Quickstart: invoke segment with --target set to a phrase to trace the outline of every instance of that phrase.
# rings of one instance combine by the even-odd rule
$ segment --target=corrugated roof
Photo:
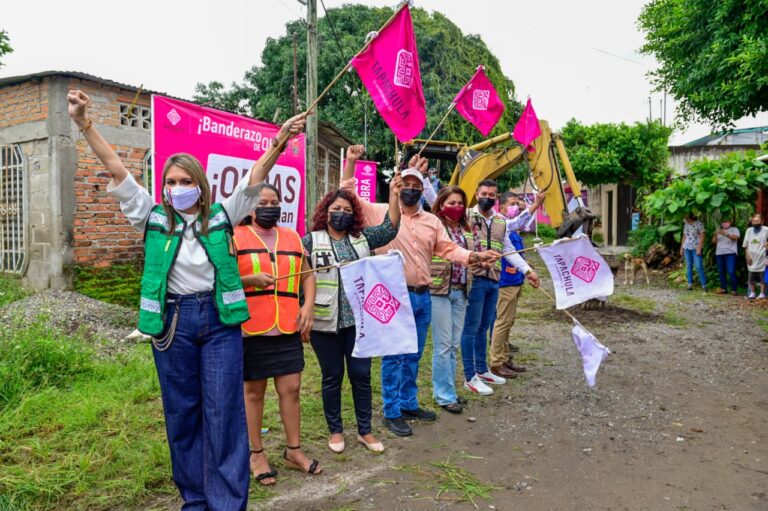
[[[708,135],[682,145],[682,147],[721,146],[759,146],[768,140],[768,126],[757,127],[731,130]]]
[[[76,71],[59,71],[51,70],[36,73],[0,78],[0,87],[10,86],[29,81],[37,81],[47,77],[56,76],[62,76],[92,81],[106,85],[115,87],[135,92],[139,90],[138,86],[126,84],[103,78],[93,75]],[[158,94],[169,97],[174,97],[162,92],[145,89],[141,91],[151,94]],[[182,98],[174,98],[183,100],[188,101]]]

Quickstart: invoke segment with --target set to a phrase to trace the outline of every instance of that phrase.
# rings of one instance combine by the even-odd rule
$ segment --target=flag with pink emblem
[[[378,33],[367,47],[353,58],[350,64],[354,67],[370,95],[379,113],[400,141],[405,142],[414,138],[422,131],[426,122],[426,111],[419,66],[418,54],[409,7],[406,3],[389,24]]]
[[[596,376],[601,363],[610,353],[609,349],[600,343],[594,335],[583,327],[579,322],[574,319],[574,326],[572,331],[573,339],[581,356],[585,377],[590,388],[596,384]]]
[[[465,119],[471,123],[485,136],[492,130],[504,113],[505,108],[492,83],[485,74],[483,66],[478,66],[476,73],[457,95],[453,101],[457,110]]]
[[[589,239],[585,236],[555,240],[550,246],[542,246],[537,249],[551,275],[555,291],[557,309],[565,309],[591,299],[604,298],[612,294],[614,290],[614,279],[612,271],[601,255],[597,253]]]
[[[535,139],[541,135],[541,130],[538,119],[532,105],[530,98],[527,101],[526,106],[514,129],[513,134],[514,138],[530,152],[535,150],[532,143]]]
[[[356,340],[352,356],[361,358],[418,353],[418,344],[415,321],[405,279],[402,253],[395,251],[391,251],[385,255],[366,257],[355,262],[344,265],[339,268],[345,294],[354,314],[356,330]]]

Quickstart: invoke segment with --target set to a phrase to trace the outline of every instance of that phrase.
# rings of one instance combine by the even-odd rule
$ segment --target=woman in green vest
[[[88,117],[89,97],[80,91],[74,90],[68,93],[69,113],[90,147],[113,177],[106,190],[116,197],[125,216],[137,230],[144,232],[145,251],[138,330],[152,337],[153,351],[162,397],[174,479],[184,502],[183,509],[246,510],[249,478],[249,451],[243,397],[243,348],[240,326],[249,316],[232,241],[233,226],[255,209],[258,201],[256,186],[264,180],[282,148],[277,143],[259,159],[229,197],[220,203],[211,203],[210,189],[203,166],[192,155],[181,153],[170,156],[164,166],[162,178],[163,194],[162,204],[156,204],[146,189],[139,185]],[[297,116],[285,122],[277,138],[284,145],[290,135],[303,130],[304,116]]]
[[[396,237],[400,220],[399,193],[403,183],[398,173],[390,184],[389,210],[381,225],[363,228],[363,216],[355,194],[344,190],[330,191],[320,202],[314,212],[313,231],[301,238],[312,268],[323,269],[316,273],[315,317],[310,340],[319,362],[322,375],[322,393],[324,413],[331,435],[328,442],[330,450],[339,454],[345,450],[341,412],[341,389],[345,368],[351,384],[358,432],[357,441],[373,452],[383,452],[384,446],[372,434],[371,422],[372,414],[371,358],[352,358],[356,335],[354,315],[345,295],[338,268],[327,268],[337,263],[357,260],[371,255],[374,249],[385,246]]]

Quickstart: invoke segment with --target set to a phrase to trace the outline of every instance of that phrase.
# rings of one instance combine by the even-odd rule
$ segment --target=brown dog
[[[634,279],[636,274],[640,269],[644,272],[647,284],[650,284],[646,262],[641,258],[634,258],[628,253],[624,254],[625,263],[624,267],[625,271],[624,285],[627,285],[628,279],[631,286],[634,285]]]

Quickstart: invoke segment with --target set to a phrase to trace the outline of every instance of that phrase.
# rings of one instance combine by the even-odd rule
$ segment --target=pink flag
[[[514,129],[513,134],[515,139],[527,148],[528,152],[532,152],[536,149],[530,144],[541,134],[540,124],[532,105],[529,97],[525,108],[519,120]]]
[[[426,122],[425,100],[423,95],[416,43],[409,9],[407,3],[395,17],[392,22],[381,31],[364,51],[354,57],[351,62],[369,93],[377,109],[390,128],[401,142],[409,141],[418,135],[424,127]]]
[[[478,66],[476,73],[457,95],[453,100],[459,113],[479,130],[485,137],[491,131],[503,114],[505,107],[492,84],[484,72],[483,66]]]

